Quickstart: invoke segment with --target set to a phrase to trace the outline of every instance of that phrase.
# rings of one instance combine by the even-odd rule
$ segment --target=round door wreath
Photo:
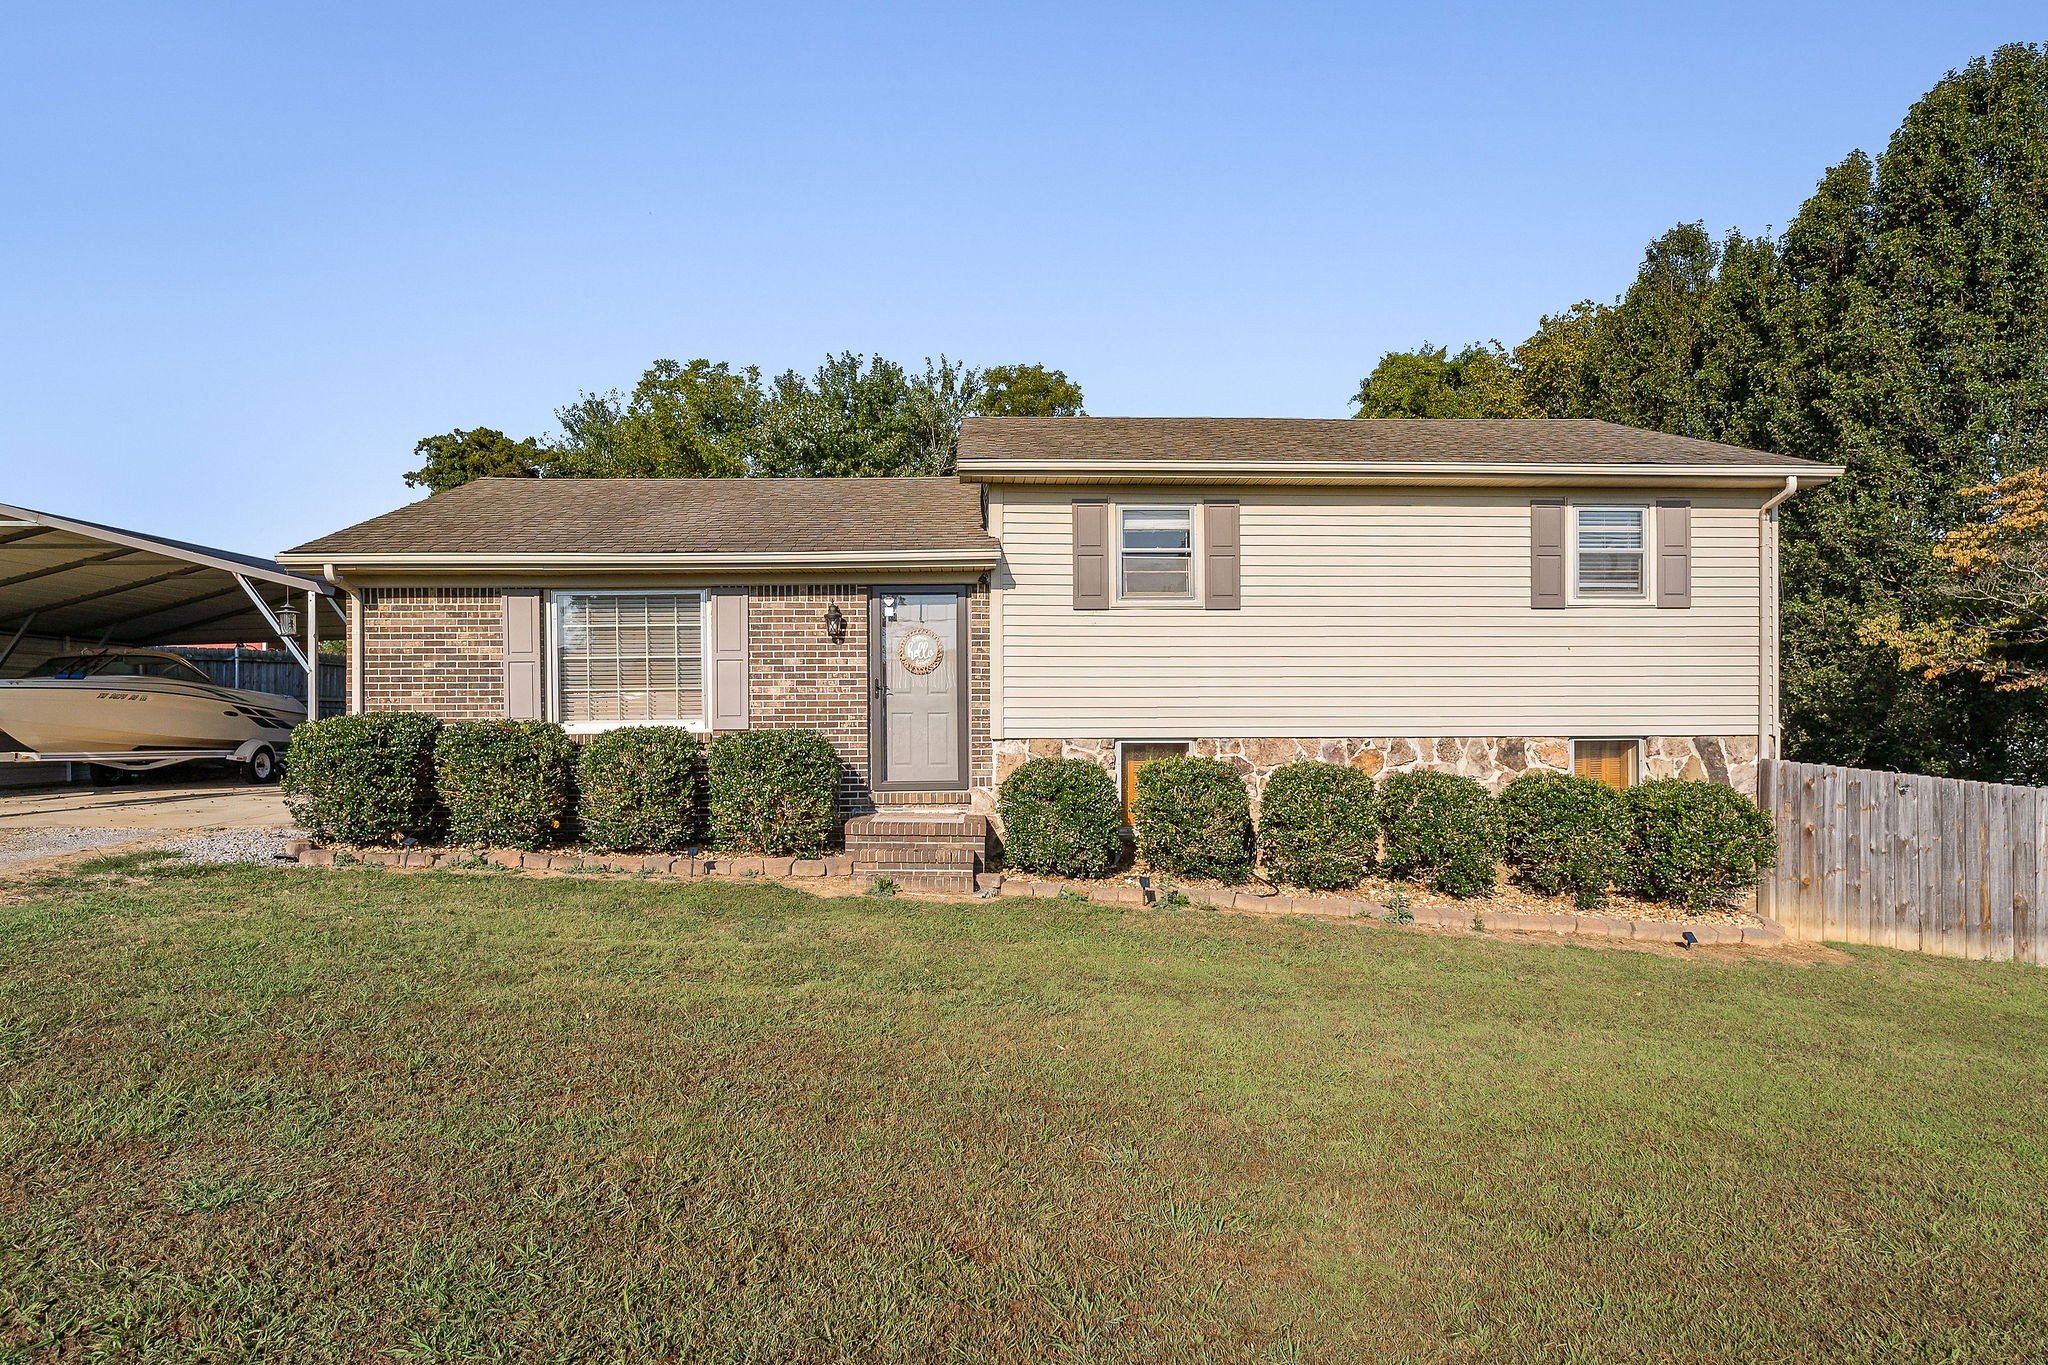
[[[922,675],[932,672],[942,661],[944,653],[942,644],[938,636],[928,628],[916,627],[899,636],[897,651],[899,661],[906,670],[913,674]]]

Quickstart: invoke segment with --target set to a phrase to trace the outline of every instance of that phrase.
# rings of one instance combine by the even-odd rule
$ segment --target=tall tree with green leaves
[[[682,362],[658,360],[646,370],[630,396],[588,393],[556,412],[561,432],[548,442],[547,474],[558,477],[736,477],[746,473],[755,454],[768,402],[757,368],[735,370],[726,363],[699,359]]]
[[[1386,352],[1352,398],[1355,418],[1447,418],[1518,417],[1530,415],[1509,358],[1497,342],[1490,347],[1472,344],[1453,356],[1446,347],[1436,347],[1426,341],[1414,352]]]
[[[425,437],[416,443],[414,455],[421,460],[421,467],[404,474],[407,485],[428,488],[431,493],[439,493],[468,482],[484,477],[538,477],[546,456],[534,439],[514,440],[495,429],[480,427]]]
[[[1083,415],[1083,392],[1063,371],[1036,364],[995,365],[982,373],[982,389],[976,404],[975,416],[1066,417]]]
[[[879,356],[868,357],[848,352],[829,358],[808,378],[791,369],[774,379],[754,472],[775,477],[884,476],[932,472],[911,405],[912,380],[902,366]]]

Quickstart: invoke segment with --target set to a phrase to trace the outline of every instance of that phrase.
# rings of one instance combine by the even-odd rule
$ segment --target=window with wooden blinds
[[[600,729],[623,724],[679,724],[701,729],[704,719],[702,593],[625,594],[627,593],[557,593],[555,632],[556,696],[558,720],[570,729]]]
[[[1135,826],[1134,810],[1137,793],[1137,773],[1146,763],[1164,756],[1186,756],[1190,746],[1184,742],[1126,742],[1119,746],[1119,763],[1125,824]]]
[[[1573,769],[1576,775],[1600,781],[1618,789],[1634,785],[1637,780],[1639,744],[1637,740],[1574,740],[1573,745]]]

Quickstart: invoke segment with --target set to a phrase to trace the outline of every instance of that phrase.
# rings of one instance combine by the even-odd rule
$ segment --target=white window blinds
[[[641,723],[703,723],[703,597],[697,593],[635,594],[563,594],[556,594],[555,671],[559,720],[566,726]]]
[[[1576,509],[1576,591],[1580,597],[1642,597],[1645,591],[1645,514],[1643,508],[1583,507]]]
[[[1127,507],[1120,511],[1120,564],[1121,594],[1126,597],[1192,597],[1192,509],[1185,507]]]

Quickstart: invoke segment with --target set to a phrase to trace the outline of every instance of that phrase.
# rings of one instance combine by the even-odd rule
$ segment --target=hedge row
[[[707,749],[693,733],[672,727],[626,727],[601,733],[579,746],[554,724],[531,721],[442,722],[429,714],[386,712],[335,717],[302,725],[294,732],[282,785],[293,818],[322,841],[359,845],[405,840],[532,849],[575,841],[599,851],[676,851],[710,838],[721,849],[778,856],[815,856],[838,829],[839,761],[828,740],[813,730],[756,731],[720,736]]]
[[[1769,818],[1739,792],[1706,782],[1662,778],[1621,792],[1586,778],[1545,771],[1511,780],[1497,799],[1472,778],[1437,772],[1393,773],[1377,784],[1356,769],[1310,761],[1280,767],[1268,780],[1256,830],[1245,784],[1234,768],[1220,760],[1177,756],[1153,760],[1139,770],[1134,804],[1137,852],[1148,865],[1167,874],[1241,882],[1260,856],[1276,881],[1311,889],[1336,890],[1354,885],[1381,862],[1391,874],[1461,897],[1489,891],[1503,861],[1534,889],[1594,904],[1612,888],[1696,908],[1728,900],[1776,861],[1775,838]],[[1009,866],[1045,875],[1099,876],[1114,866],[1122,852],[1122,815],[1109,774],[1088,761],[1041,758],[1028,761],[1003,783],[999,798]]]

